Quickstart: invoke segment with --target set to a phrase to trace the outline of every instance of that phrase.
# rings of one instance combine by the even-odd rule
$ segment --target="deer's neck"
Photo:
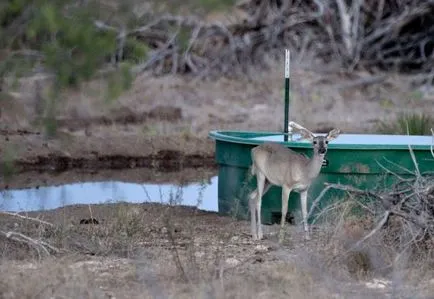
[[[319,173],[321,169],[323,161],[325,155],[323,154],[314,153],[314,155],[311,159],[309,163],[308,172],[308,177],[311,179],[315,178]]]

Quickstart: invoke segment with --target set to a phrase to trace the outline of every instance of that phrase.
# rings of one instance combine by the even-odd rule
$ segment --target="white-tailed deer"
[[[256,175],[257,181],[257,188],[249,196],[249,203],[251,215],[251,232],[254,240],[258,240],[263,238],[261,219],[261,209],[262,197],[269,189],[273,185],[282,187],[282,211],[279,235],[279,243],[283,242],[284,234],[284,228],[288,207],[288,201],[291,191],[299,192],[300,197],[304,228],[308,240],[309,234],[307,219],[307,193],[309,188],[313,181],[318,175],[321,169],[324,157],[327,151],[328,142],[336,138],[340,133],[340,129],[333,129],[325,136],[316,136],[310,131],[298,124],[291,121],[289,124],[289,132],[299,132],[302,137],[310,141],[313,145],[314,152],[312,159],[295,152],[279,143],[266,142],[252,149],[251,152],[252,159],[251,174]]]

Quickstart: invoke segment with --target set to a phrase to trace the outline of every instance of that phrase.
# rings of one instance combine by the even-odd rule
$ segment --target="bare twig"
[[[430,146],[430,150],[433,157],[434,159],[434,132],[433,128],[429,129],[431,130],[432,136],[432,141]]]
[[[416,158],[414,154],[413,150],[409,144],[408,146],[410,154],[411,157],[415,168],[416,174],[419,178],[421,174],[420,173],[418,164],[416,160]]]
[[[385,211],[385,212],[383,215],[383,216],[374,229],[368,234],[353,245],[348,251],[351,251],[358,247],[364,242],[378,232],[386,223],[389,217],[390,213],[390,211]]]
[[[363,78],[349,82],[337,85],[337,88],[342,90],[354,88],[365,87],[376,84],[384,82],[387,78],[387,76],[385,75],[378,75],[380,76],[376,76],[365,78]]]
[[[134,68],[135,74],[151,68],[158,74],[179,73],[191,73],[200,78],[218,74],[244,74],[248,65],[266,66],[266,57],[280,52],[282,48],[288,45],[302,57],[308,46],[313,52],[312,57],[328,60],[337,59],[351,71],[357,66],[378,67],[402,66],[420,64],[420,69],[432,74],[434,63],[426,45],[430,43],[434,28],[424,19],[432,13],[432,3],[420,0],[393,3],[382,0],[377,3],[371,1],[357,0],[350,2],[344,0],[303,2],[291,3],[285,0],[280,4],[266,0],[247,0],[240,6],[246,13],[246,17],[233,24],[223,24],[219,22],[207,23],[194,17],[163,15],[133,29],[120,29],[99,20],[94,21],[95,26],[101,30],[117,32],[118,37],[134,37],[148,46],[153,53],[147,61]],[[339,88],[344,89],[383,82],[385,78],[381,76],[345,83]],[[168,31],[175,26],[181,29],[189,35],[185,37],[189,42],[187,48],[178,44],[186,41],[171,41]],[[409,24],[418,21],[421,25],[418,33],[407,29]],[[122,54],[121,45],[118,55]],[[310,41],[315,41],[314,47]]]
[[[39,254],[39,249],[42,249],[46,254],[47,255],[51,255],[50,250],[56,253],[60,252],[60,249],[57,248],[41,240],[36,240],[25,235],[21,233],[11,231],[7,232],[3,231],[0,230],[0,233],[4,235],[7,238],[18,242],[25,243],[34,247],[35,247]]]
[[[55,226],[53,224],[46,221],[40,219],[27,216],[21,215],[21,214],[4,211],[0,211],[1,214],[7,215],[24,219],[37,222],[41,224],[47,225],[53,227]]]

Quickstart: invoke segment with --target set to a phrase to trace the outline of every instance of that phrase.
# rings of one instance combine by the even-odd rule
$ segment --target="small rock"
[[[149,111],[148,116],[151,118],[161,119],[163,120],[172,121],[181,120],[183,117],[181,108],[170,106],[169,106],[160,105],[155,107]]]
[[[262,104],[257,104],[253,106],[252,110],[255,111],[259,111],[268,110],[268,105]]]
[[[257,256],[255,259],[254,263],[263,263],[264,262],[264,258],[260,256]]]
[[[116,298],[113,292],[108,291],[107,290],[105,296],[106,294],[107,298],[113,299],[117,299]],[[100,288],[102,288],[101,286]]]
[[[80,224],[99,224],[99,221],[97,219],[93,218],[89,218],[85,219],[81,219],[80,221]]]
[[[260,244],[255,246],[255,251],[258,252],[266,252],[268,251],[268,247],[264,245]]]
[[[366,287],[373,289],[382,289],[387,287],[390,283],[391,282],[383,280],[377,279],[373,279],[373,282],[368,282],[364,285],[366,285]]]
[[[240,262],[240,261],[234,258],[227,258],[225,261],[226,264],[230,266],[237,266]]]
[[[231,238],[232,243],[233,242],[237,242],[239,240],[239,236],[234,236],[232,237]]]

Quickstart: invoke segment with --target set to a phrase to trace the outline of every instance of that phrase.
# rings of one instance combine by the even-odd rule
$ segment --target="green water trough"
[[[325,188],[324,183],[339,183],[366,190],[377,188],[386,188],[395,182],[398,176],[407,177],[416,170],[411,155],[410,146],[414,153],[421,174],[428,174],[434,172],[434,158],[432,154],[432,136],[355,134],[341,134],[334,140],[330,142],[320,174],[309,188],[308,195],[308,211],[312,203]],[[208,136],[216,141],[215,157],[219,167],[218,182],[218,205],[219,213],[226,215],[235,215],[239,218],[248,218],[248,194],[256,188],[256,178],[249,175],[249,168],[252,164],[251,155],[251,149],[264,142],[269,141],[280,143],[287,147],[311,157],[313,153],[312,145],[307,141],[294,134],[293,138],[289,138],[288,130],[290,105],[290,50],[285,48],[284,81],[284,115],[283,132],[211,131]],[[262,223],[266,224],[279,223],[281,216],[281,187],[274,186],[263,196],[262,207]],[[329,189],[321,199],[315,211],[320,210],[334,200],[344,199],[342,191]],[[292,192],[289,198],[287,219],[296,217],[300,208],[299,193]]]
[[[410,175],[408,171],[415,171],[415,166],[411,157],[409,145],[414,152],[420,172],[427,174],[434,171],[434,159],[431,153],[432,136],[385,135],[363,134],[342,134],[330,143],[320,174],[311,186],[308,193],[308,209],[324,188],[324,182],[346,184],[364,190],[387,187],[394,183],[397,175],[405,177]],[[215,140],[215,157],[219,168],[218,179],[218,210],[223,215],[235,214],[242,218],[248,218],[248,201],[247,196],[256,186],[256,179],[249,176],[249,168],[252,164],[251,155],[252,148],[266,141],[276,142],[311,157],[313,153],[312,145],[306,140],[296,138],[289,142],[283,133],[236,131],[211,131],[208,136]],[[262,209],[263,224],[279,223],[280,219],[281,201],[281,187],[274,186],[263,196]],[[289,198],[288,215],[299,219],[300,209],[299,193],[292,192]],[[330,190],[322,198],[319,205],[319,210],[340,195],[338,190]]]

